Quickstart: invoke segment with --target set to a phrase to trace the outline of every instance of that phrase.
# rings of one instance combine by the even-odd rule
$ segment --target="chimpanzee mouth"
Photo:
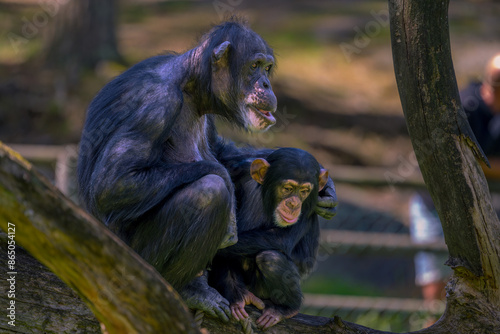
[[[250,109],[261,118],[265,119],[267,123],[274,124],[276,123],[276,119],[275,118],[272,114],[271,111],[264,110],[256,107],[254,106],[250,106]]]
[[[297,222],[298,218],[298,216],[292,215],[289,216],[284,214],[283,212],[279,211],[279,214],[282,220],[286,223],[290,225],[291,225]]]

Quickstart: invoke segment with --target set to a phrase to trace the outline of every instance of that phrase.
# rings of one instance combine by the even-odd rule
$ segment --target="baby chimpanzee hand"
[[[242,320],[248,318],[248,314],[245,310],[245,306],[251,304],[255,306],[260,310],[264,309],[265,305],[264,302],[257,297],[251,292],[247,291],[242,300],[238,302],[231,304],[230,309],[231,307],[231,312],[234,318],[238,320]]]

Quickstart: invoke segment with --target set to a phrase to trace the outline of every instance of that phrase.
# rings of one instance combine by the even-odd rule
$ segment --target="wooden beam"
[[[320,235],[320,251],[331,253],[379,253],[383,253],[389,255],[412,255],[419,251],[423,251],[447,253],[448,249],[443,239],[432,243],[418,244],[414,243],[408,234],[383,233],[361,232],[356,232],[333,230],[326,230],[322,229]]]

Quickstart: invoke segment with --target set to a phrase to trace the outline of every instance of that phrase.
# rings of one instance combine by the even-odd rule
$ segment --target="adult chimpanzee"
[[[328,182],[328,172],[320,166],[313,156],[302,150],[290,148],[283,148],[275,151],[265,159],[256,159],[252,162],[248,161],[234,161],[233,179],[238,208],[237,213],[238,243],[225,249],[220,250],[214,259],[209,276],[209,284],[214,287],[230,302],[233,316],[238,320],[249,316],[243,308],[250,302],[260,308],[265,307],[259,298],[264,299],[266,306],[261,317],[256,322],[265,329],[284,319],[291,317],[298,313],[302,300],[300,285],[300,279],[310,271],[315,262],[318,246],[319,230],[318,219],[314,209],[318,199],[318,193]]]
[[[236,243],[235,203],[233,185],[226,169],[219,161],[225,155],[239,151],[233,146],[224,144],[217,134],[212,116],[218,115],[238,126],[253,131],[266,129],[276,122],[272,114],[276,109],[277,103],[269,79],[274,63],[273,51],[264,40],[244,24],[235,19],[215,27],[203,37],[199,45],[186,53],[156,56],[140,62],[114,79],[101,90],[89,106],[80,146],[78,176],[82,199],[88,210],[101,220],[162,274],[183,296],[190,308],[202,309],[225,320],[230,313],[227,300],[207,284],[205,275],[199,275],[210,262],[219,248]],[[333,216],[336,199],[333,183],[318,208],[326,216]],[[245,151],[249,155],[261,153]]]

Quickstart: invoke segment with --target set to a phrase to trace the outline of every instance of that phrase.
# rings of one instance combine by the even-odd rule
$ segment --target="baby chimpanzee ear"
[[[319,179],[318,182],[319,188],[318,192],[322,190],[326,184],[328,180],[328,177],[329,175],[327,170],[322,168],[320,171]]]
[[[250,167],[250,173],[252,178],[260,184],[263,184],[264,180],[264,178],[270,165],[265,159],[258,158],[253,161]]]

